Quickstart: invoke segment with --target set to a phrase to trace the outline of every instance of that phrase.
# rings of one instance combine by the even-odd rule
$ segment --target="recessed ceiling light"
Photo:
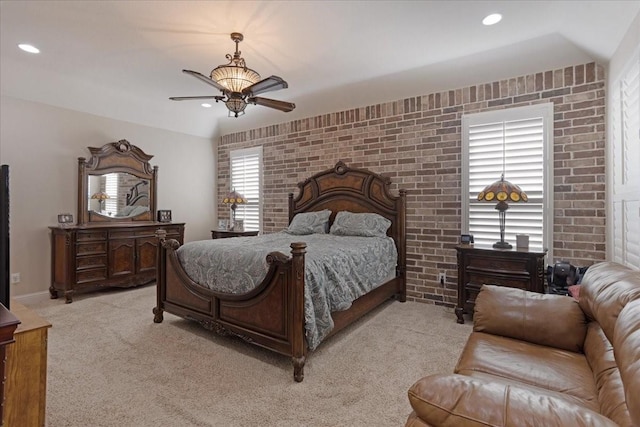
[[[212,105],[208,103],[204,103],[200,105],[205,108],[209,108],[213,106]]]
[[[19,44],[18,47],[22,50],[26,52],[33,53],[35,54],[40,53],[40,50],[37,48],[29,44]]]
[[[482,23],[487,26],[493,25],[501,21],[503,15],[496,13],[486,16],[482,21]]]

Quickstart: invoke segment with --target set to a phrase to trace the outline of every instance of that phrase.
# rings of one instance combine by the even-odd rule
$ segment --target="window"
[[[495,208],[495,203],[477,202],[477,196],[486,186],[499,179],[504,169],[505,179],[521,187],[530,200],[526,203],[510,203],[506,215],[505,240],[515,246],[515,234],[529,234],[529,249],[535,250],[549,249],[548,259],[552,259],[553,203],[553,103],[464,115],[462,120],[463,134],[462,188],[463,233],[473,234],[476,244],[491,246],[500,239],[498,212]]]
[[[108,194],[109,198],[105,200],[105,210],[112,215],[118,212],[118,173],[110,173],[105,175],[105,187],[104,192]]]
[[[257,231],[261,230],[261,217],[262,169],[262,147],[255,147],[253,148],[231,151],[230,156],[231,188],[244,196],[248,202],[247,204],[238,205],[236,212],[236,219],[244,219],[244,229],[247,231]]]
[[[608,257],[613,261],[633,267],[640,267],[640,222],[637,218],[640,214],[640,169],[637,164],[640,159],[640,145],[638,141],[640,134],[640,49],[637,49],[629,63],[624,67],[620,75],[610,87],[611,99],[610,103],[609,140],[607,147],[609,159],[607,191],[610,195],[610,204],[607,222],[609,228]]]

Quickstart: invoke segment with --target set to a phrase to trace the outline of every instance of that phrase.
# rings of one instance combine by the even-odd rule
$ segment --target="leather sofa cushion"
[[[455,369],[455,373],[466,375],[473,375],[478,372],[495,376],[521,383],[525,386],[532,386],[577,397],[585,402],[585,407],[599,411],[597,392],[592,372],[584,355],[564,350],[552,348],[510,338],[478,332],[472,332],[465,346]]]
[[[640,276],[638,272],[613,262],[602,262],[589,267],[581,283],[582,287],[580,292],[579,305],[588,317],[596,320],[602,328],[609,341],[613,343],[614,329],[618,315],[628,302],[640,299]]]
[[[544,427],[567,426],[583,427],[590,426],[617,426],[614,422],[595,412],[557,397],[533,392],[529,389],[460,375],[432,375],[421,379],[410,388],[408,394],[411,405],[417,416],[428,425],[443,427],[490,426],[501,427],[546,426]],[[422,424],[412,424],[418,427]]]
[[[596,385],[600,407],[599,412],[611,419],[621,426],[628,427],[633,426],[625,400],[625,394],[620,372],[616,363],[612,346],[599,325],[595,322],[590,322],[588,326],[584,349],[586,358],[591,368]]]
[[[577,302],[565,296],[535,293],[519,289],[503,287],[492,285],[483,285],[475,301],[474,322],[474,331],[488,333],[508,337],[547,346],[581,353],[585,337],[587,320]]]
[[[623,384],[625,389],[626,403],[630,414],[635,426],[640,426],[640,300],[636,300],[627,304],[620,314],[616,323],[613,343],[615,358],[618,364]]]

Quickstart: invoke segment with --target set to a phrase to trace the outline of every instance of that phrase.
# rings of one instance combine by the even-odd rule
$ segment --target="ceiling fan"
[[[246,66],[245,60],[241,57],[241,53],[238,49],[239,42],[243,41],[243,34],[235,32],[231,34],[231,38],[236,44],[236,49],[233,55],[227,53],[228,64],[221,65],[212,70],[209,77],[193,70],[184,70],[182,71],[212,86],[221,91],[223,95],[204,96],[172,97],[168,98],[175,101],[213,99],[224,102],[229,111],[229,116],[237,117],[243,114],[247,104],[259,105],[287,112],[292,111],[296,106],[292,103],[255,96],[265,92],[288,88],[288,83],[278,76],[271,76],[262,80],[259,74]]]

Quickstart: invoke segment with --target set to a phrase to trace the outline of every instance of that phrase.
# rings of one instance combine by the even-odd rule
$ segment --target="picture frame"
[[[228,220],[224,219],[219,219],[218,222],[218,230],[222,231],[226,231],[228,227]]]
[[[233,231],[240,232],[244,232],[244,220],[240,219],[236,220],[235,219],[233,226]]]
[[[160,222],[164,223],[168,223],[172,221],[172,214],[171,210],[158,210],[157,213],[157,220]]]
[[[58,214],[58,221],[59,225],[64,227],[68,226],[74,222],[73,215],[69,213],[64,213],[62,214]]]

